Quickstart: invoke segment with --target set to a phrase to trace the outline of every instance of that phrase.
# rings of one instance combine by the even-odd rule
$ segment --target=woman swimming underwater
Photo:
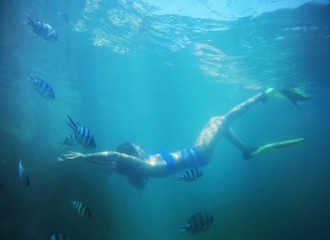
[[[165,151],[156,151],[145,155],[142,149],[135,145],[130,145],[131,151],[108,151],[96,153],[86,154],[75,152],[64,154],[57,158],[60,161],[75,160],[81,160],[108,166],[114,170],[129,177],[133,173],[144,178],[151,177],[164,177],[185,169],[190,168],[201,167],[207,165],[211,159],[215,147],[222,136],[228,140],[241,151],[245,159],[248,159],[267,152],[274,150],[282,149],[296,145],[305,141],[305,137],[281,142],[272,143],[256,148],[249,147],[238,138],[230,126],[232,123],[243,115],[257,103],[266,101],[268,96],[276,94],[274,89],[268,88],[265,92],[261,92],[230,110],[226,115],[213,117],[209,121],[203,129],[192,147],[169,153]],[[127,167],[130,171],[126,171]]]

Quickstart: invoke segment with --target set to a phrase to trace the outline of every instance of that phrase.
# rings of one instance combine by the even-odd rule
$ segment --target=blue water
[[[45,239],[55,233],[65,233],[77,239],[160,239],[330,239],[330,164],[329,137],[330,15],[330,2],[297,4],[272,8],[283,1],[263,1],[249,7],[238,1],[226,1],[227,13],[218,8],[219,1],[195,1],[185,5],[169,4],[169,11],[162,10],[162,0],[158,7],[155,1],[41,1],[9,1],[2,3],[0,17],[1,51],[0,78],[0,136],[1,142],[0,179],[3,185],[0,191],[0,240]],[[90,152],[113,150],[122,143],[127,141],[139,144],[148,152],[158,149],[174,151],[191,146],[210,117],[224,114],[234,106],[270,86],[275,88],[298,87],[312,96],[311,101],[301,102],[299,110],[286,100],[274,97],[252,109],[232,126],[236,133],[251,146],[259,146],[266,143],[301,137],[308,138],[305,143],[294,148],[272,153],[246,161],[235,147],[225,140],[221,139],[209,164],[203,168],[204,175],[200,180],[192,183],[177,182],[172,176],[151,180],[143,190],[136,190],[124,177],[99,166],[81,162],[62,163],[55,160],[59,155],[69,151]],[[72,131],[66,124],[67,114],[91,130],[96,140],[96,150],[86,150],[80,146],[62,147],[58,144]],[[179,233],[175,227],[186,223],[189,217],[199,211],[207,211],[213,215],[215,221],[207,231],[193,235]],[[55,42],[46,41],[34,33],[29,25],[25,24],[25,11],[33,18],[47,21],[57,31],[59,40]],[[54,88],[56,100],[43,99],[27,82],[28,71],[45,80]],[[73,212],[69,200],[85,201],[93,213],[93,219],[82,218]],[[31,185],[27,187],[19,181],[17,174],[19,156],[31,178]],[[68,21],[59,14],[59,9],[68,15]]]

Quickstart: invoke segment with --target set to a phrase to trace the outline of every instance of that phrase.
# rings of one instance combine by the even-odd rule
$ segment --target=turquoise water
[[[0,239],[45,239],[55,233],[65,233],[77,239],[262,239],[330,239],[330,207],[330,177],[329,124],[330,6],[328,1],[321,3],[290,2],[286,8],[281,1],[263,1],[247,7],[241,1],[226,1],[223,12],[219,1],[195,1],[181,5],[172,3],[166,10],[164,2],[150,1],[45,1],[12,1],[2,4],[0,18],[1,43],[0,120],[1,151],[0,174],[3,187],[0,191]],[[306,144],[246,161],[235,147],[225,140],[221,139],[209,164],[203,168],[204,176],[198,181],[190,183],[178,182],[171,176],[159,179],[151,179],[143,190],[138,190],[128,183],[126,178],[99,166],[80,162],[65,163],[56,161],[58,156],[69,151],[77,151],[86,153],[116,149],[118,145],[127,141],[139,144],[148,152],[158,149],[174,151],[191,146],[210,117],[224,114],[234,106],[270,86],[275,88],[298,87],[312,96],[312,100],[300,103],[300,111],[285,99],[271,98],[265,103],[258,104],[232,126],[236,133],[251,146],[306,136]],[[58,144],[72,132],[66,124],[67,114],[91,130],[96,140],[96,150],[86,150],[80,146],[62,147]],[[193,235],[179,233],[175,227],[186,223],[189,217],[199,211],[207,211],[213,215],[215,221],[207,231]],[[46,20],[58,33],[58,42],[46,41],[35,34],[25,22],[24,11],[34,19]],[[56,100],[44,99],[27,83],[28,71],[45,80],[54,88]],[[73,212],[69,200],[85,201],[93,213],[93,219],[82,218]],[[20,156],[31,179],[30,187],[26,187],[18,180],[17,167]],[[68,15],[67,23],[59,11]]]

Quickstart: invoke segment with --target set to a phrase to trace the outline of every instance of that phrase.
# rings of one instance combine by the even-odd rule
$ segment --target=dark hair
[[[134,186],[139,189],[143,189],[149,178],[130,165],[127,164],[122,162],[117,162],[117,172],[120,174],[126,175],[130,183]],[[127,142],[122,144],[118,147],[116,151],[120,153],[122,153],[133,156],[143,159],[143,158],[145,154],[141,147],[137,145],[130,143]]]

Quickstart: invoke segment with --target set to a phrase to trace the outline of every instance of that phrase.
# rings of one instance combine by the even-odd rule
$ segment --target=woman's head
[[[145,153],[141,147],[132,143],[130,143],[126,142],[126,143],[121,144],[117,149],[116,151],[122,153],[133,156],[140,158],[143,158],[145,154]]]
[[[132,166],[121,162],[117,162],[117,171],[119,174],[123,174],[127,176],[130,183],[139,189],[145,188],[144,187],[148,180],[148,177],[147,177]],[[128,142],[122,144],[118,147],[116,151],[122,153],[143,159],[145,153],[140,146],[130,143],[126,143]]]

